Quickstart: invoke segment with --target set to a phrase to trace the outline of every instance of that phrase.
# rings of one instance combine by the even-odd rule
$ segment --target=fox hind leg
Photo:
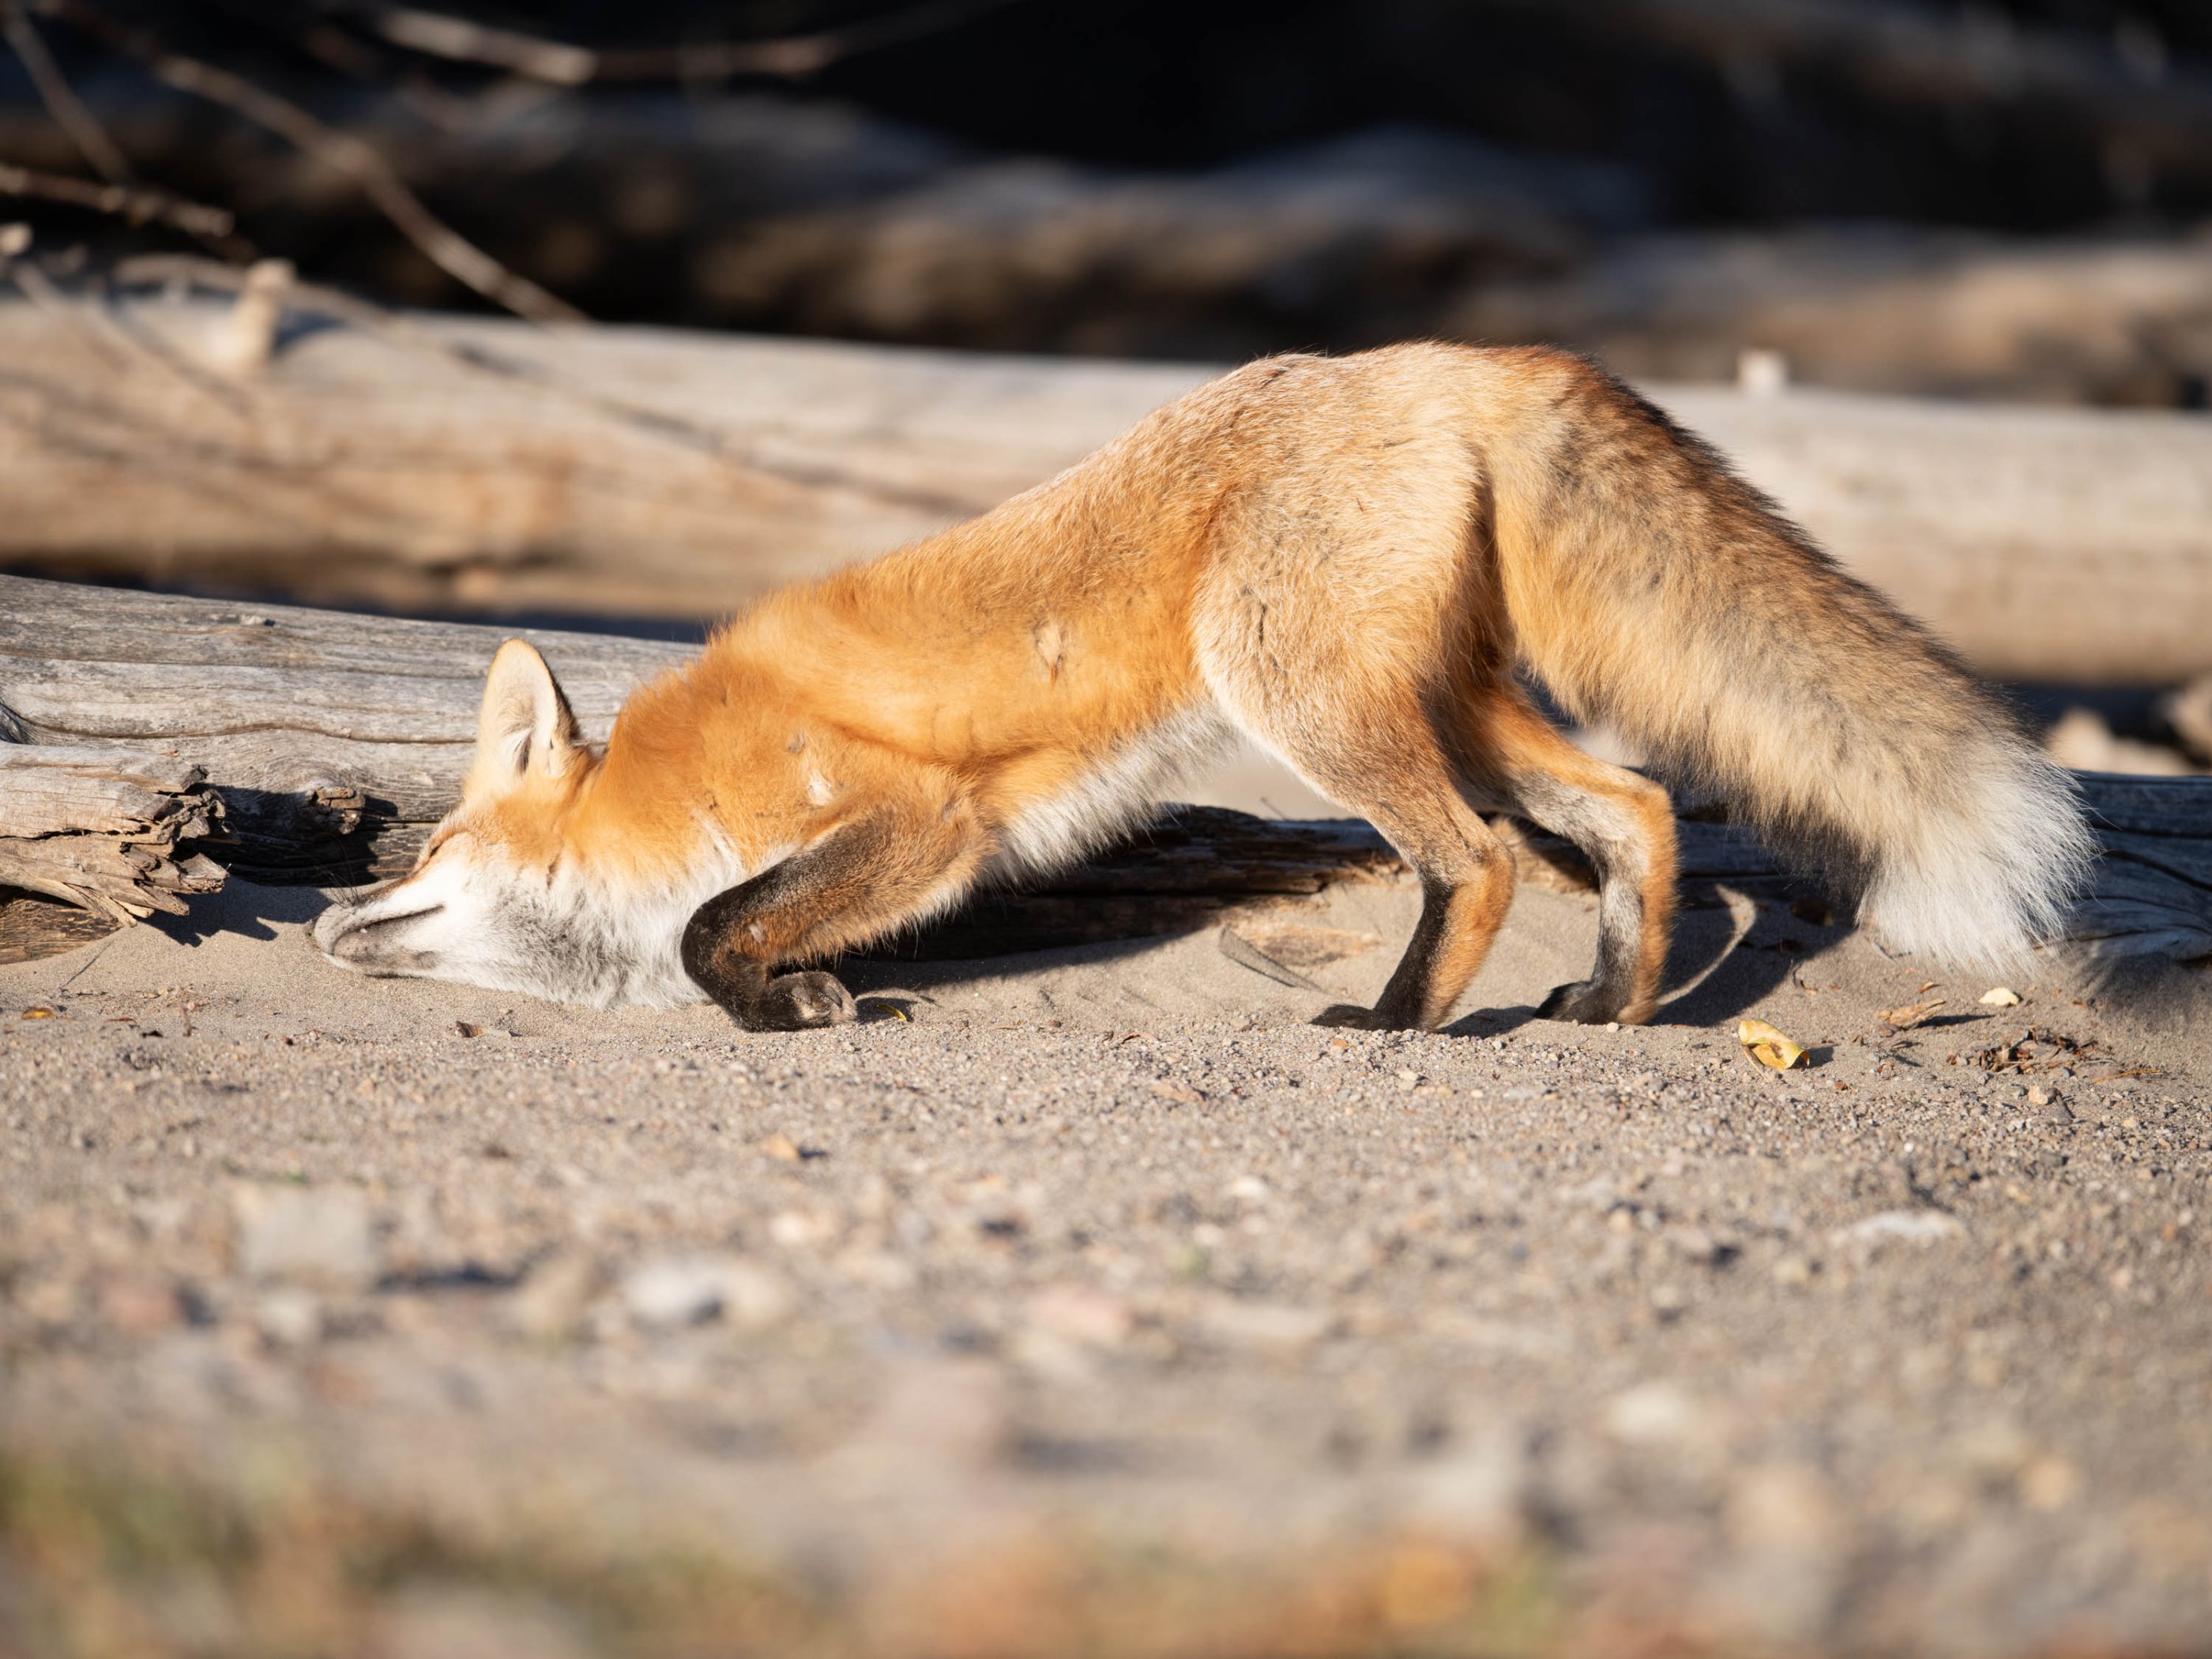
[[[1373,1009],[1341,1006],[1325,1011],[1316,1023],[1372,1029],[1432,1029],[1444,1021],[1479,969],[1507,913],[1515,884],[1510,851],[1461,796],[1449,759],[1424,711],[1410,707],[1395,713],[1374,711],[1361,720],[1358,738],[1348,744],[1340,727],[1325,741],[1309,741],[1270,722],[1253,722],[1256,732],[1331,798],[1367,818],[1413,867],[1424,891],[1421,915],[1402,958]]]
[[[1676,881],[1675,834],[1671,805],[1664,790],[1640,775],[1599,760],[1575,747],[1516,692],[1495,689],[1484,696],[1469,723],[1474,740],[1467,769],[1470,787],[1570,842],[1590,860],[1600,878],[1600,937],[1596,961],[1589,978],[1555,988],[1539,1011],[1542,1016],[1594,1024],[1647,1022],[1655,1010],[1671,932]]]

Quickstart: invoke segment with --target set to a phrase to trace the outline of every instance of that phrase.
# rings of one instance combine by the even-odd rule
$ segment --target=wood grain
[[[781,584],[887,550],[981,511],[1049,476],[1213,372],[1203,367],[1054,361],[626,328],[538,329],[489,319],[426,319],[386,325],[297,310],[266,367],[246,375],[216,369],[227,312],[211,302],[82,298],[0,307],[0,563],[15,570],[258,590],[417,613],[456,608],[707,619]],[[2192,414],[1989,407],[1799,390],[1760,398],[1725,387],[1654,386],[1656,400],[1723,451],[1850,567],[1931,625],[1987,675],[2056,683],[2172,684],[2212,670],[2212,427]]]

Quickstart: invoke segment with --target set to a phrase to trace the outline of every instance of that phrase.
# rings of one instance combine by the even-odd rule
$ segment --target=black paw
[[[856,1020],[857,1006],[847,989],[832,974],[817,969],[783,975],[770,981],[760,1006],[759,1029],[791,1030],[823,1027]]]
[[[1424,1030],[1418,1022],[1385,1007],[1367,1008],[1353,1005],[1334,1005],[1316,1016],[1311,1023],[1318,1026],[1372,1030]]]
[[[1346,1029],[1370,1030],[1386,1029],[1376,1010],[1352,1005],[1339,1004],[1328,1007],[1312,1019],[1311,1024],[1318,1026]]]
[[[1637,1022],[1625,1016],[1623,998],[1606,986],[1592,981],[1579,981],[1555,988],[1539,1008],[1539,1018],[1591,1024]]]

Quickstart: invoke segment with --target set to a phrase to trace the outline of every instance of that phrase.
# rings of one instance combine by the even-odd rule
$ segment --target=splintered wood
[[[107,746],[0,744],[0,884],[56,898],[125,923],[159,911],[183,915],[188,896],[219,890],[225,872],[202,852],[187,850],[184,844],[207,842],[219,834],[224,809],[199,767],[173,757]]]

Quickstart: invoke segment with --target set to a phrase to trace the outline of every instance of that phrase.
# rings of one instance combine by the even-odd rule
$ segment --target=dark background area
[[[236,214],[222,257],[274,254],[387,304],[471,307],[487,302],[437,269],[343,173],[161,70],[162,53],[234,74],[372,149],[428,207],[469,241],[592,317],[985,348],[1218,358],[1289,346],[1350,348],[1407,334],[1565,340],[1645,374],[1726,376],[1747,347],[1781,351],[1799,378],[1886,389],[2111,403],[2201,405],[2212,354],[2212,9],[2197,0],[1135,0],[507,6],[441,0],[427,37],[418,11],[376,4],[27,0],[32,21],[138,179]],[[86,164],[12,58],[0,58],[0,161],[79,175]],[[91,258],[191,243],[173,232],[42,202],[24,208],[49,256],[82,242]],[[1913,323],[2027,273],[2043,299],[1956,347]],[[549,78],[513,58],[515,40],[563,47],[590,72]]]

